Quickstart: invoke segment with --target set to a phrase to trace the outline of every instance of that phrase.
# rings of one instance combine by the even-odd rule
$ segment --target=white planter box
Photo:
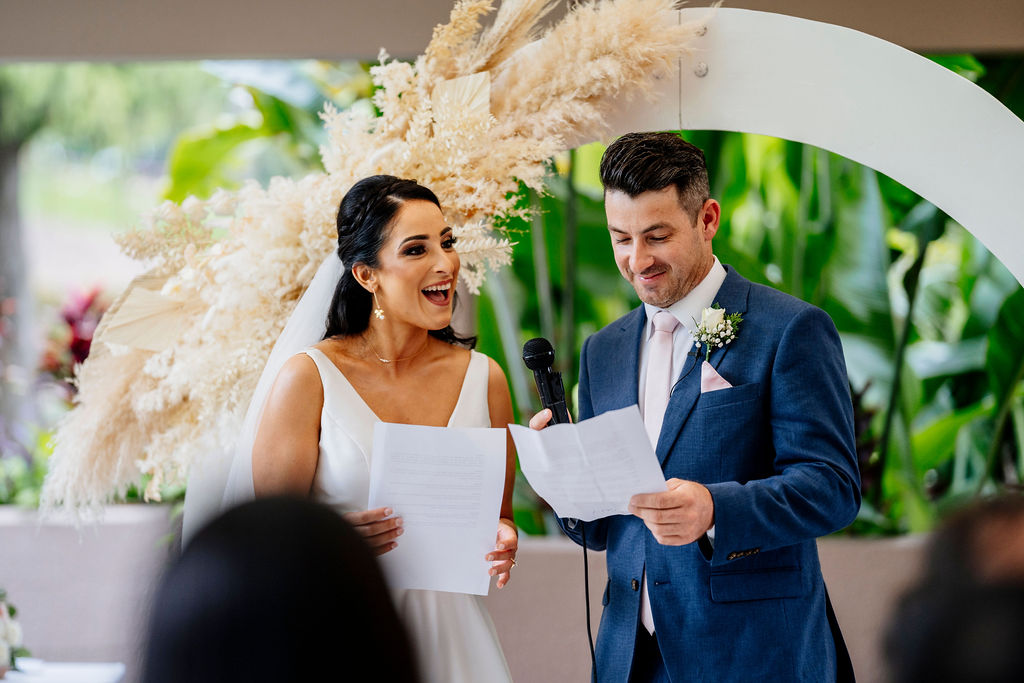
[[[123,662],[126,666],[126,683],[138,680],[139,658],[152,586],[170,552],[170,543],[163,539],[174,530],[168,505],[122,505],[105,507],[101,523],[76,527],[72,521],[40,521],[37,512],[0,504],[0,584],[7,589],[10,600],[18,607],[25,643],[36,658],[52,661],[85,662]]]
[[[36,513],[0,505],[0,581],[18,607],[26,643],[36,657],[53,661],[119,661],[126,664],[126,683],[137,681],[150,596],[158,574],[171,552],[171,544],[164,538],[175,530],[168,506],[126,505],[107,507],[102,523],[77,529],[71,522],[39,522]],[[583,566],[581,549],[562,536],[522,538],[512,582],[501,590],[492,589],[487,601],[515,681],[583,683],[589,679],[590,664],[583,605]],[[823,572],[861,683],[885,680],[880,644],[885,625],[897,595],[917,576],[924,537],[865,539],[834,537],[819,542]],[[596,636],[606,575],[604,553],[590,553],[592,625]]]

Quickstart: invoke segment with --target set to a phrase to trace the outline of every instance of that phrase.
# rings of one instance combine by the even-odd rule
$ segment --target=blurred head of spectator
[[[396,612],[376,560],[357,532],[330,508],[305,500],[284,497],[259,499],[227,511],[199,531],[160,580],[152,607],[143,679],[144,683],[176,683],[349,680],[418,681],[410,642]]]
[[[897,606],[885,636],[885,651],[893,681],[900,683],[932,683],[977,681],[988,683],[1017,682],[1024,677],[1024,510],[1024,497],[1015,495],[980,502],[962,510],[946,520],[930,540],[921,580],[907,592]]]

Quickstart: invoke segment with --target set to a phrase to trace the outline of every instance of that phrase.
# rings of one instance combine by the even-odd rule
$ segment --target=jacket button
[[[633,591],[638,591],[640,586],[639,581],[636,579],[632,579],[631,582],[631,586]]]

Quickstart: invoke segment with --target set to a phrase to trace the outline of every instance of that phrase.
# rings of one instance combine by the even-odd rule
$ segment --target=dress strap
[[[362,452],[365,462],[369,465],[372,448],[374,424],[380,421],[344,375],[327,355],[318,349],[311,347],[302,351],[313,360],[317,367],[323,387],[324,404],[321,419],[321,439],[327,423],[333,423],[352,439]]]
[[[324,412],[333,416],[338,416],[351,413],[354,411],[362,413],[362,417],[371,421],[379,420],[348,380],[328,356],[318,349],[312,347],[302,351],[314,361],[320,375],[324,390]]]
[[[490,419],[488,401],[489,357],[472,349],[471,356],[457,404],[447,426],[477,426],[490,425]]]

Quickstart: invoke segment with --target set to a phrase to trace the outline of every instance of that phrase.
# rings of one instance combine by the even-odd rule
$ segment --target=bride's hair
[[[431,202],[440,209],[440,202],[431,190],[413,181],[388,175],[375,175],[363,179],[354,184],[342,200],[337,217],[338,243],[337,255],[345,266],[343,273],[337,284],[328,314],[325,339],[334,336],[357,334],[367,329],[372,306],[372,294],[362,287],[352,274],[352,266],[362,263],[374,269],[379,266],[379,254],[390,234],[390,228],[398,211],[405,202],[415,200]],[[443,329],[429,331],[431,335],[446,342],[459,344],[472,348],[476,341],[476,337],[459,337],[449,325]],[[453,301],[453,311],[457,301],[457,296]]]

